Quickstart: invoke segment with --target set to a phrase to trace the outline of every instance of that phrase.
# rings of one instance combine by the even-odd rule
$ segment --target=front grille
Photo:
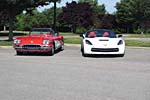
[[[119,50],[119,48],[92,48],[91,51],[94,52],[118,52]]]
[[[29,50],[40,50],[41,48],[41,46],[39,45],[24,45],[23,44],[22,49]]]

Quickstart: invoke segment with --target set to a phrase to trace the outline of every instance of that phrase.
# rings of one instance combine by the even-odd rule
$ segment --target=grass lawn
[[[142,34],[144,35],[140,34],[128,34],[127,37],[130,38],[150,38],[150,34]]]
[[[12,46],[13,42],[11,41],[0,41],[0,46]]]
[[[77,38],[65,38],[64,41],[65,43],[72,44],[81,44],[81,39]]]
[[[75,34],[70,32],[60,32],[60,35],[65,36],[79,36],[79,34]]]
[[[150,47],[150,41],[146,41],[132,40],[125,40],[126,44],[126,46],[130,46],[141,47]]]

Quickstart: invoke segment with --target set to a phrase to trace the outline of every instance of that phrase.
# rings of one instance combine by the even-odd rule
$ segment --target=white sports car
[[[83,56],[87,56],[93,54],[100,54],[104,55],[106,54],[111,55],[115,55],[123,57],[125,53],[125,42],[122,38],[122,35],[118,35],[117,37],[116,33],[110,30],[97,29],[95,30],[90,30],[83,34],[84,35],[80,35],[83,39],[82,38],[81,51]]]

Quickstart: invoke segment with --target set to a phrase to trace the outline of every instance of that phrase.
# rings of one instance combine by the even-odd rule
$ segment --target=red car
[[[64,45],[63,36],[59,36],[59,34],[54,32],[55,31],[50,28],[33,28],[29,35],[30,36],[26,36],[18,37],[15,39],[14,40],[14,45],[13,45],[15,50],[16,50],[17,55],[20,55],[26,53],[35,53],[33,52],[40,53],[47,53],[48,55],[52,55],[56,52],[55,51],[59,49],[59,50],[63,50],[64,49]]]

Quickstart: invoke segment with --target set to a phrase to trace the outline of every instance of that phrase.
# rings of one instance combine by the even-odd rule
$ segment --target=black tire
[[[89,57],[87,56],[89,55],[84,53],[84,49],[85,48],[81,47],[81,52],[83,57]]]
[[[124,57],[125,54],[120,54],[117,56],[121,57]]]

